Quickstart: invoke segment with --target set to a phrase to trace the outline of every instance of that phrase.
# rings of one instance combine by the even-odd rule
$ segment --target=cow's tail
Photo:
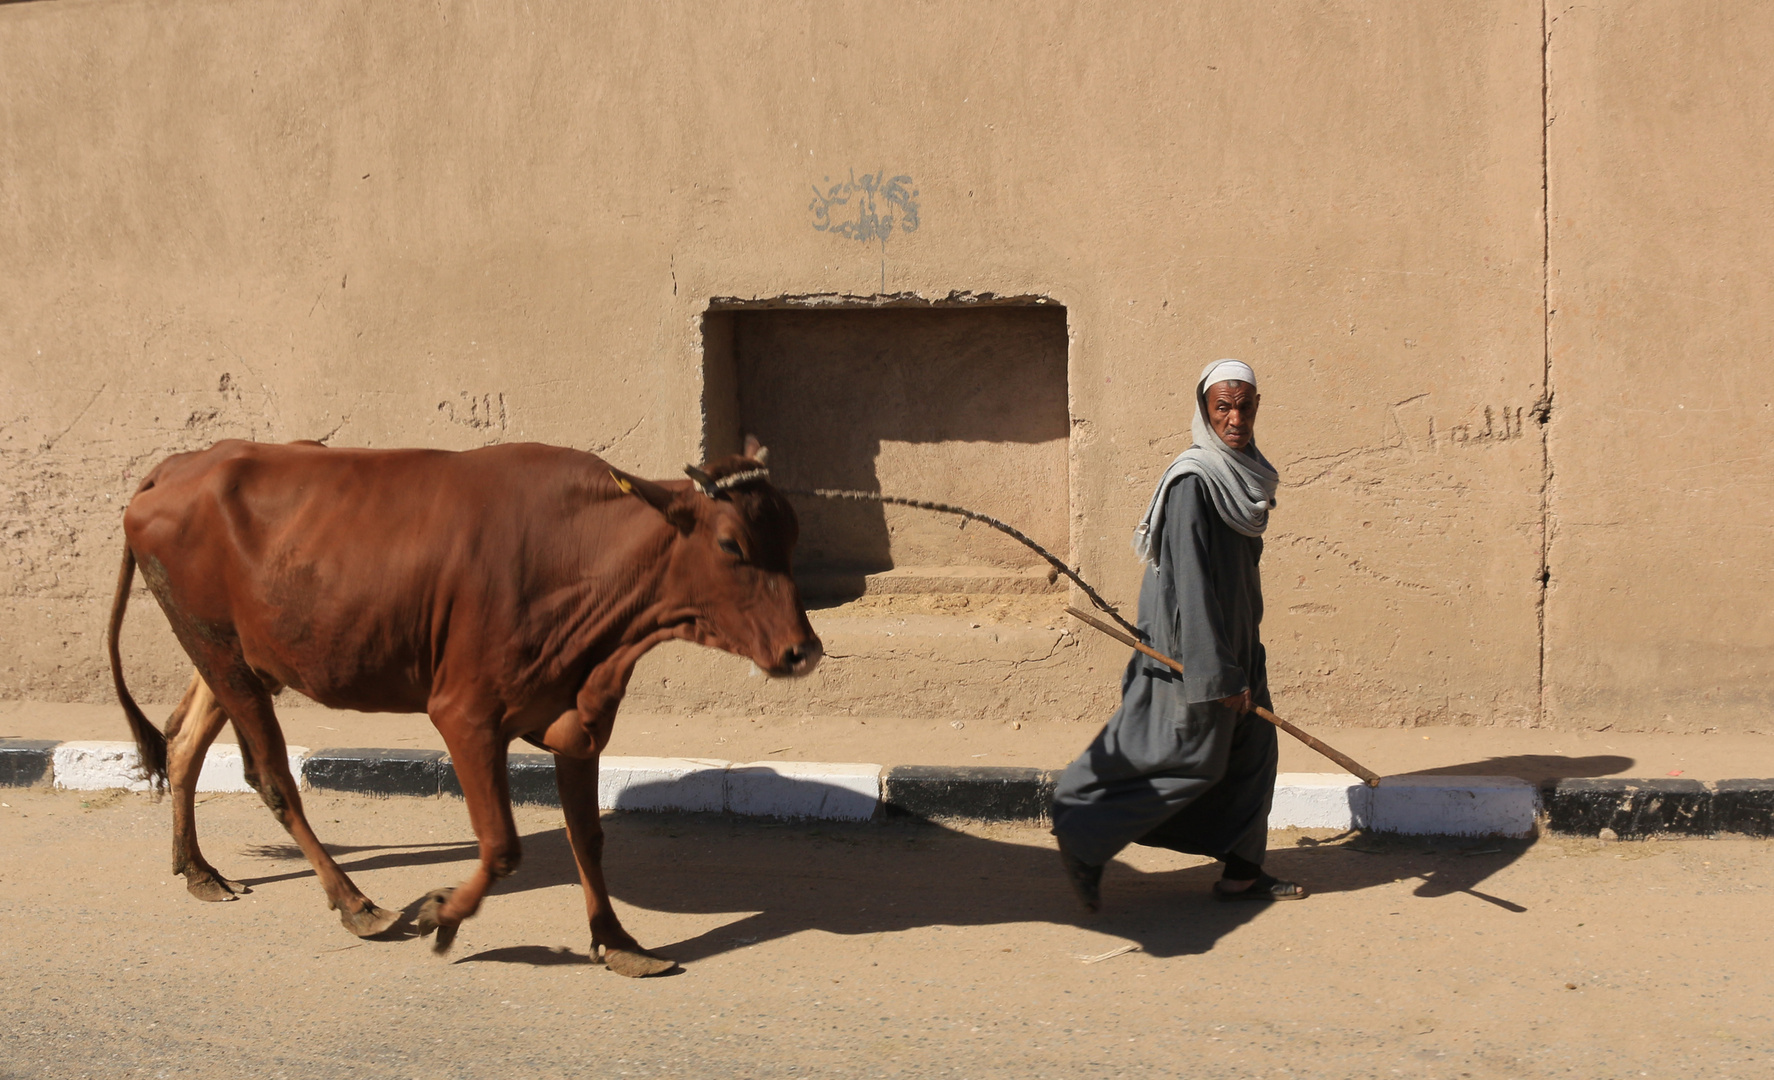
[[[126,545],[110,617],[107,640],[110,664],[116,691],[129,723],[137,748],[141,768],[157,791],[165,787],[167,776],[167,743],[165,735],[150,722],[130,693],[124,680],[120,652],[120,632],[136,570],[136,560],[132,550]]]

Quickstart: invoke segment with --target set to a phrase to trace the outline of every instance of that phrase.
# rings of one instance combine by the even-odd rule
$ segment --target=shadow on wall
[[[1057,305],[954,308],[784,309],[711,312],[705,319],[707,441],[711,455],[735,451],[743,434],[754,434],[771,449],[771,468],[779,486],[879,491],[965,505],[1011,521],[1048,546],[1063,550],[1068,544],[1068,406],[1066,312]],[[987,530],[958,531],[955,520],[874,504],[796,498],[803,528],[796,563],[812,593],[854,592],[860,575],[906,566],[1030,566],[1028,552]]]

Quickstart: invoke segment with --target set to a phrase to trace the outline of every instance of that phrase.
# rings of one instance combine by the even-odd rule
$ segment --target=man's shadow
[[[722,816],[616,813],[606,816],[605,870],[615,897],[643,910],[710,916],[746,912],[730,922],[678,942],[648,944],[684,964],[811,930],[843,935],[894,933],[931,926],[978,926],[1035,922],[1074,924],[1127,939],[1155,957],[1205,954],[1228,934],[1262,915],[1269,903],[1217,900],[1210,891],[1221,870],[1216,862],[1148,873],[1116,859],[1104,874],[1104,913],[1088,917],[1073,898],[1050,842],[1010,842],[912,818],[858,824],[762,822]],[[1523,855],[1535,841],[1349,833],[1322,839],[1300,837],[1294,846],[1271,850],[1265,869],[1279,877],[1304,883],[1316,895],[1355,892],[1415,879],[1414,902],[1464,897],[1518,914],[1529,910],[1523,903],[1480,887]],[[563,829],[550,827],[524,836],[525,860],[519,873],[498,884],[493,900],[579,881]],[[477,852],[473,842],[415,847],[330,847],[348,872],[390,867],[455,866],[461,876]],[[584,961],[586,954],[535,945],[494,949],[463,957],[459,962],[518,962],[542,965]],[[1556,775],[1603,775],[1630,766],[1628,758],[1538,758],[1539,763]],[[254,887],[311,875],[303,869],[249,881]],[[1445,775],[1479,775],[1485,761],[1435,770]],[[393,936],[413,936],[409,926]]]
[[[1596,755],[1574,757],[1552,754],[1521,754],[1487,758],[1483,760],[1454,765],[1416,770],[1408,775],[1479,776],[1514,776],[1537,785],[1565,778],[1606,776],[1620,774],[1633,767],[1636,760],[1622,755]]]

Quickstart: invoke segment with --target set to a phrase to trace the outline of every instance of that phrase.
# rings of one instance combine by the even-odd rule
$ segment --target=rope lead
[[[1014,527],[992,517],[957,506],[924,500],[911,499],[858,490],[778,488],[785,494],[836,500],[864,501],[910,507],[932,512],[956,515],[968,520],[981,522],[1013,538],[1039,555],[1059,574],[1063,574],[1082,590],[1095,607],[1111,617],[1138,640],[1144,640],[1145,636],[1137,627],[1123,618],[1116,608],[1103,599],[1093,587],[1056,556]]]

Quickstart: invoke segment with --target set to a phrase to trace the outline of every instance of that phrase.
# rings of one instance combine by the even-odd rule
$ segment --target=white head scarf
[[[1144,560],[1157,566],[1165,499],[1170,486],[1184,475],[1197,475],[1203,478],[1216,509],[1227,525],[1244,536],[1261,537],[1267,526],[1269,511],[1277,505],[1278,473],[1256,446],[1255,439],[1242,451],[1233,450],[1218,436],[1206,418],[1205,391],[1211,386],[1222,381],[1244,381],[1256,388],[1256,378],[1251,368],[1237,360],[1223,359],[1205,366],[1195,388],[1195,409],[1191,426],[1194,445],[1177,457],[1164,474],[1133,537],[1133,549]]]

